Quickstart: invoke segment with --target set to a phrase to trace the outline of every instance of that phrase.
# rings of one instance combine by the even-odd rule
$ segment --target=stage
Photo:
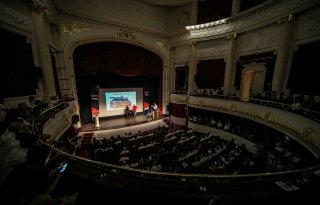
[[[96,138],[106,137],[117,134],[123,135],[124,134],[130,132],[134,133],[140,131],[142,132],[148,130],[153,129],[159,126],[169,126],[162,120],[170,118],[167,116],[160,115],[160,118],[156,120],[149,122],[148,121],[145,115],[141,114],[138,114],[134,117],[126,117],[128,118],[123,117],[107,119],[102,119],[98,121],[100,121],[100,125],[99,127],[95,127],[95,123],[89,123],[81,126],[81,128],[79,134],[82,135],[85,133],[93,133]]]

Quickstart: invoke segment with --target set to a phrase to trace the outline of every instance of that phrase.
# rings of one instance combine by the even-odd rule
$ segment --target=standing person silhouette
[[[154,102],[152,107],[153,113],[153,120],[154,120],[158,119],[159,115],[158,105]]]
[[[136,114],[136,112],[138,108],[139,107],[134,104],[132,109],[133,115],[134,117]]]
[[[130,109],[129,111],[129,106],[127,105],[125,109],[125,117],[127,118],[129,115]]]

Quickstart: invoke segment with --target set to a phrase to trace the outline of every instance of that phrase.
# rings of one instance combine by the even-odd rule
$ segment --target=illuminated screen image
[[[143,112],[143,88],[100,88],[99,91],[99,117],[122,116],[126,115],[125,114],[125,109],[127,105],[128,105],[131,110],[134,104],[138,106],[137,113],[142,112]]]
[[[106,110],[108,111],[119,110],[123,110],[127,107],[125,106],[129,106],[129,107],[135,104],[137,104],[136,101],[136,92],[134,91],[128,91],[126,92],[107,92],[105,93],[106,105]]]

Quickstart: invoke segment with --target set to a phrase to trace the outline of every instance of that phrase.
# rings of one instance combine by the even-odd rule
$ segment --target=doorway
[[[254,64],[249,64],[244,66],[244,68],[242,72],[241,87],[241,99],[242,101],[246,101],[248,102],[252,95],[252,94],[263,93],[263,89],[265,80],[266,72],[265,63],[259,63],[261,64],[252,63]]]

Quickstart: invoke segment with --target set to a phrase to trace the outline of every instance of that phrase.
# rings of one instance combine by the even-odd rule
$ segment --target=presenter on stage
[[[95,127],[97,128],[101,126],[99,120],[99,110],[95,108],[92,108],[92,116],[94,117],[95,123]]]
[[[158,105],[154,102],[152,106],[153,114],[153,120],[157,120],[159,117],[159,112]]]
[[[129,116],[130,110],[128,104],[125,109],[125,117],[127,118]]]
[[[134,104],[132,109],[133,115],[134,116],[136,116],[136,112],[138,108],[139,107]]]

